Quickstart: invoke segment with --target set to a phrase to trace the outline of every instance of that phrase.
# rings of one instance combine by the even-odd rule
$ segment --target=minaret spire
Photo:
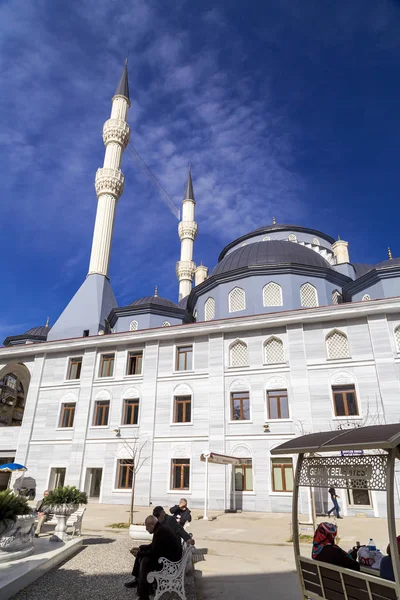
[[[181,244],[181,248],[180,261],[177,262],[176,271],[179,283],[179,300],[189,295],[192,288],[192,284],[194,277],[196,266],[193,260],[193,251],[194,241],[197,234],[197,224],[194,220],[195,216],[195,203],[192,178],[190,165],[189,165],[187,182],[182,203],[182,219],[178,227],[178,231]]]
[[[124,176],[120,169],[122,155],[129,141],[130,129],[126,121],[127,114],[130,104],[128,79],[127,60],[126,62],[112,102],[111,118],[105,122],[103,129],[103,140],[106,147],[103,167],[97,170],[95,181],[95,185],[98,202],[89,269],[88,275],[96,274],[108,276],[115,213],[117,202],[123,191],[124,183]]]

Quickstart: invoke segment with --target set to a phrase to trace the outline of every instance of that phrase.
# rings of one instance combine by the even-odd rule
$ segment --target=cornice
[[[344,293],[351,295],[363,291],[368,287],[384,279],[387,279],[400,277],[400,266],[390,267],[375,268],[369,271],[362,276],[353,281],[351,281],[343,287]]]
[[[161,316],[180,318],[189,323],[190,316],[186,310],[184,309],[158,305],[148,303],[135,306],[128,305],[128,306],[116,308],[112,309],[108,316],[108,320],[112,328],[119,317],[132,316],[140,314],[153,314]]]

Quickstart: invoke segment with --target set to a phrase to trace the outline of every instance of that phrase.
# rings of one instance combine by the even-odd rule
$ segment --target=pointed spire
[[[158,297],[158,286],[155,286],[154,297]]]
[[[388,248],[388,256],[391,261],[393,259],[391,250],[392,249]]]
[[[48,316],[47,318],[45,327],[49,327],[50,317]]]
[[[273,218],[272,222],[273,220],[273,225],[276,225],[276,219],[274,216]]]
[[[192,179],[191,174],[191,165],[189,165],[188,173],[188,177],[184,196],[183,200],[190,199],[194,201],[195,200],[194,195]]]
[[[115,96],[119,95],[125,97],[129,102],[130,100],[129,94],[128,73],[128,60],[126,57],[124,68],[119,82],[115,92]]]

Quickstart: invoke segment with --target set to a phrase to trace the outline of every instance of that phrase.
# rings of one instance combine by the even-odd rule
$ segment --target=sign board
[[[214,464],[219,464],[226,465],[230,464],[237,465],[251,465],[252,462],[251,459],[240,458],[211,452],[208,459],[208,462]],[[204,463],[206,459],[203,453],[199,459]]]
[[[364,451],[362,450],[342,450],[341,452],[341,456],[362,456],[364,453]]]

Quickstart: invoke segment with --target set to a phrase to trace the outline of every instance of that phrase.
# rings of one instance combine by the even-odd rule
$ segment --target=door
[[[88,468],[87,471],[85,489],[89,499],[93,501],[98,501],[100,497],[102,477],[102,468]]]

